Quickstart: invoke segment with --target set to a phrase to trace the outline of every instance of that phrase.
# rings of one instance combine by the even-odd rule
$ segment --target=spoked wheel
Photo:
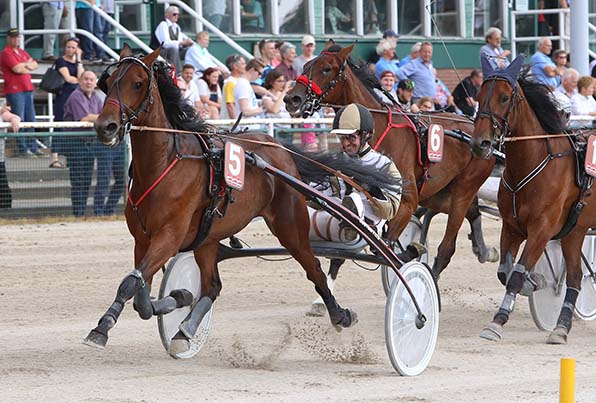
[[[393,283],[386,303],[385,318],[385,328],[386,344],[389,357],[394,368],[402,376],[414,376],[422,373],[429,363],[435,349],[438,334],[439,322],[439,299],[437,286],[428,266],[419,262],[413,261],[404,265],[400,271],[412,290],[422,312],[426,318],[426,322],[423,327],[419,329],[416,324],[417,312],[411,298],[404,285],[397,277]]]
[[[535,266],[534,271],[545,276],[547,286],[543,289],[533,292],[529,298],[530,311],[535,324],[540,329],[546,331],[552,331],[556,326],[566,292],[565,267],[560,241],[548,241],[544,252]]]
[[[419,241],[422,230],[422,225],[420,221],[416,216],[412,216],[408,224],[402,233],[399,238],[400,243],[404,249],[413,241]],[[397,277],[391,268],[384,265],[381,268],[381,279],[385,295],[388,295],[390,290],[391,285]],[[416,260],[428,264],[428,253],[426,253]],[[398,253],[402,252],[397,246],[394,251]]]
[[[578,317],[584,320],[594,320],[596,317],[596,280],[592,274],[595,270],[596,254],[596,235],[586,235],[582,248],[582,278],[581,289],[575,307],[575,312]]]
[[[187,289],[193,294],[194,298],[193,305],[201,294],[200,270],[194,258],[193,252],[178,253],[168,264],[160,287],[159,296],[160,299],[164,298],[169,295],[172,290],[179,289]],[[178,327],[190,311],[191,306],[187,306],[176,309],[168,314],[158,316],[158,328],[163,346],[168,351],[172,338],[179,331]],[[197,354],[206,342],[209,334],[212,318],[213,308],[205,315],[199,326],[195,335],[190,341],[190,347],[187,351],[173,355],[174,358],[183,359],[191,358]]]

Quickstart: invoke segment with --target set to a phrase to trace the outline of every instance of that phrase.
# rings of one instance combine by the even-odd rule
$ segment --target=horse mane
[[[545,85],[534,80],[528,65],[522,72],[518,78],[518,82],[523,91],[528,103],[534,112],[542,128],[548,133],[560,133],[566,131],[566,126],[558,107],[550,93],[550,89]]]
[[[186,99],[182,97],[180,89],[174,82],[170,74],[171,70],[170,66],[166,63],[154,62],[158,89],[161,97],[164,110],[168,120],[175,129],[196,132],[204,132],[212,130],[212,126],[204,122],[196,112],[193,105]]]

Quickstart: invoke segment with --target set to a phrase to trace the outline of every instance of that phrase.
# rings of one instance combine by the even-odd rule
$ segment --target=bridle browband
[[[152,69],[146,65],[143,61],[135,57],[125,57],[118,62],[114,63],[107,67],[100,79],[98,86],[103,87],[108,96],[105,102],[119,108],[121,121],[120,127],[119,138],[121,142],[125,135],[130,133],[133,121],[137,119],[141,113],[145,111],[149,105],[153,104],[153,100],[152,89],[155,85],[155,78]],[[119,85],[120,81],[134,64],[141,66],[145,71],[149,78],[149,83],[145,94],[138,107],[134,109],[130,106],[123,103],[121,99],[121,94]],[[110,87],[111,88],[107,88],[107,79],[113,75],[109,73],[109,70],[114,68],[118,71],[118,75]],[[117,99],[110,95],[115,86]],[[121,68],[122,65],[127,65]]]
[[[498,150],[501,150],[506,137],[510,135],[512,131],[509,121],[509,116],[521,98],[518,90],[519,86],[517,83],[513,87],[513,89],[506,114],[502,116],[493,112],[490,107],[490,103],[496,82],[501,81],[510,82],[505,78],[495,76],[485,79],[485,82],[490,81],[489,85],[490,85],[488,93],[481,108],[479,110],[476,118],[476,122],[482,118],[486,118],[490,119],[492,126],[492,132],[493,140],[498,146]]]
[[[317,58],[313,59],[305,72],[296,79],[296,83],[304,85],[307,91],[305,97],[302,108],[301,108],[303,116],[305,112],[310,116],[320,109],[322,100],[330,93],[341,80],[345,80],[347,77],[344,72],[347,64],[347,60],[342,60],[336,53],[332,52],[324,51]],[[316,62],[319,58],[326,55],[334,57],[340,66],[337,76],[328,83],[324,89],[321,89],[318,84],[312,81],[312,69]]]

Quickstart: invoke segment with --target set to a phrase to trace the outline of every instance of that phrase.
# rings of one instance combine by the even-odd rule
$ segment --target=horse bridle
[[[324,51],[318,57],[313,60],[306,71],[296,79],[296,83],[299,83],[305,86],[307,91],[305,97],[302,108],[301,109],[304,117],[304,112],[307,112],[309,117],[316,111],[320,109],[322,100],[331,92],[340,81],[348,78],[344,72],[347,64],[347,60],[342,61],[336,53]],[[318,84],[312,81],[312,68],[317,60],[321,57],[327,55],[331,56],[335,58],[340,66],[337,76],[330,81],[324,89],[321,89]]]
[[[126,57],[117,62],[109,65],[103,73],[98,83],[98,87],[104,91],[108,96],[105,102],[118,107],[120,111],[121,127],[119,135],[120,141],[131,131],[132,123],[149,105],[153,104],[153,100],[152,89],[155,85],[155,81],[153,71],[141,60],[135,57]],[[147,72],[149,79],[149,84],[146,92],[138,107],[134,109],[122,102],[119,82],[134,64],[141,66]],[[110,88],[107,88],[107,81],[112,75],[111,71],[118,71],[118,75],[112,84]],[[109,95],[114,87],[116,88],[117,99]],[[125,68],[121,69],[119,68],[126,63]]]
[[[490,107],[490,103],[496,82],[499,81],[506,81],[509,85],[509,80],[499,77],[490,77],[484,80],[486,81],[490,81],[489,86],[490,85],[488,93],[481,108],[479,110],[476,119],[476,121],[481,118],[489,118],[492,124],[492,132],[493,140],[498,146],[499,151],[505,142],[505,138],[511,134],[512,130],[509,121],[509,117],[519,98],[518,91],[518,84],[514,85],[506,114],[502,116],[493,112]]]

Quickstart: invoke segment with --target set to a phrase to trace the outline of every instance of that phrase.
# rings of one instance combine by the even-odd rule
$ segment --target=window
[[[280,34],[288,33],[303,34],[310,31],[307,25],[308,18],[307,11],[307,1],[303,0],[278,0],[278,11],[280,23]]]
[[[269,21],[269,11],[268,7],[263,7],[264,1],[258,0],[241,0],[241,29],[242,33],[263,33],[267,32],[268,26],[267,21]]]
[[[497,27],[503,30],[503,26],[501,18],[501,11],[502,1],[476,0],[474,2],[474,28],[473,37],[483,37],[487,29],[491,27]]]
[[[399,0],[398,7],[398,21],[399,33],[402,35],[423,35],[423,30],[422,13],[424,6],[422,1],[419,2],[406,0]]]
[[[231,4],[225,0],[202,0],[202,16],[208,21],[223,32],[227,33],[231,31],[230,26]]]
[[[458,29],[457,0],[437,0],[431,3],[431,11],[434,22],[432,25],[432,36],[439,35],[443,36],[458,36],[459,34]]]
[[[352,0],[325,0],[325,33],[330,34],[355,34],[354,21],[354,6]]]

